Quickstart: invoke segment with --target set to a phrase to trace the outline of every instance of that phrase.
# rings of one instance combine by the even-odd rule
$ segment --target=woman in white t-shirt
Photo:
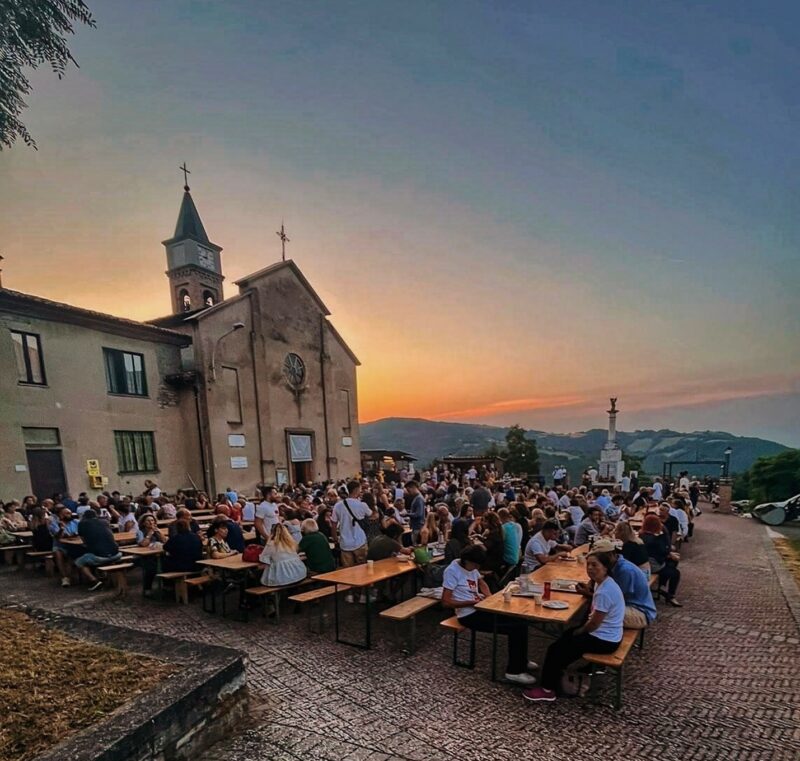
[[[531,688],[522,692],[525,698],[532,701],[552,701],[556,699],[556,690],[563,671],[569,664],[577,660],[585,653],[609,654],[616,650],[622,640],[625,602],[621,589],[610,575],[612,561],[610,553],[596,552],[587,557],[587,573],[594,586],[590,613],[586,622],[580,627],[567,631],[557,640],[549,646],[542,669],[541,686]]]
[[[475,545],[464,548],[458,560],[454,560],[445,570],[443,580],[442,606],[455,610],[460,624],[476,631],[495,632],[508,636],[508,661],[505,676],[506,680],[524,685],[533,685],[536,679],[527,673],[527,669],[535,669],[537,665],[527,660],[528,627],[526,623],[509,617],[498,616],[495,625],[494,616],[484,611],[478,611],[473,605],[491,594],[487,585],[480,575],[479,569],[486,562],[486,551],[482,546]]]

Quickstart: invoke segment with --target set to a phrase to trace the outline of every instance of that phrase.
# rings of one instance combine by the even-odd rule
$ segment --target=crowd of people
[[[678,606],[680,544],[691,539],[698,504],[689,491],[657,480],[649,487],[606,489],[584,484],[570,489],[564,471],[553,485],[498,478],[492,471],[451,472],[440,468],[416,474],[401,474],[304,485],[259,486],[251,496],[229,489],[212,500],[202,492],[167,494],[149,480],[140,496],[108,492],[94,497],[59,495],[40,500],[32,496],[4,504],[0,521],[0,541],[14,540],[14,531],[31,530],[34,550],[52,550],[64,587],[71,584],[70,564],[76,565],[94,591],[103,585],[94,572],[97,567],[120,560],[121,554],[111,525],[119,532],[134,532],[139,547],[163,547],[163,571],[193,571],[202,557],[223,558],[246,551],[243,523],[255,530],[254,553],[263,566],[260,583],[271,586],[291,585],[311,575],[403,554],[414,554],[428,585],[442,587],[442,605],[455,610],[461,624],[471,629],[492,631],[492,618],[474,607],[476,602],[499,590],[517,576],[558,560],[576,546],[592,544],[586,570],[592,582],[576,590],[592,599],[589,617],[579,628],[566,633],[547,650],[539,686],[534,688],[527,655],[527,626],[518,620],[500,618],[496,630],[510,639],[506,678],[527,688],[524,695],[532,700],[553,700],[563,668],[586,652],[610,652],[620,643],[622,627],[645,628],[657,615],[648,580],[655,574],[667,604]],[[148,595],[157,572],[154,559],[141,558],[144,592]],[[441,567],[431,567],[429,553],[414,550],[436,545],[446,558]],[[378,590],[347,593],[346,602],[366,602],[365,594],[377,596]],[[637,513],[642,526],[635,530],[629,522]],[[205,528],[198,521],[198,512],[204,513]],[[70,537],[80,537],[82,542],[64,542]]]

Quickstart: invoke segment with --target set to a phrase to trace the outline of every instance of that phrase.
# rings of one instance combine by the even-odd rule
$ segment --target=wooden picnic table
[[[29,539],[33,537],[33,532],[29,530],[23,530],[19,531],[12,531],[10,532],[12,535],[24,540],[25,539]]]
[[[137,533],[134,531],[115,533],[114,538],[118,545],[131,544],[136,542]],[[83,544],[83,539],[79,536],[74,536],[70,537],[66,537],[59,540],[62,544],[79,545]]]
[[[551,582],[558,579],[562,579],[587,583],[589,580],[585,563],[565,561],[554,561],[541,566],[534,571],[529,576],[535,583]]]
[[[252,569],[258,569],[263,567],[263,564],[243,561],[241,552],[226,558],[216,559],[204,559],[196,562],[197,564],[218,571],[224,581],[229,581],[238,585],[239,589],[239,598],[240,606],[244,603],[245,591],[248,573]],[[224,614],[224,591],[223,593],[223,616]]]
[[[334,594],[334,605],[336,642],[346,644],[364,649],[371,649],[371,605],[369,587],[375,584],[413,572],[417,566],[411,559],[405,560],[395,557],[373,561],[371,569],[368,563],[339,569],[334,571],[317,575],[315,580],[334,584],[337,588],[342,585],[364,589],[366,594],[365,613],[365,638],[363,643],[345,640],[340,637],[338,594]],[[438,562],[443,559],[443,555],[433,558],[432,562]]]
[[[496,681],[497,639],[496,621],[498,616],[507,616],[524,620],[530,625],[535,625],[547,634],[548,628],[560,630],[571,623],[582,614],[588,603],[587,598],[573,593],[559,592],[551,592],[551,600],[558,600],[567,604],[567,609],[553,609],[538,605],[532,597],[513,596],[507,601],[501,591],[477,603],[474,608],[494,615],[495,626],[492,635],[492,656],[491,679]]]

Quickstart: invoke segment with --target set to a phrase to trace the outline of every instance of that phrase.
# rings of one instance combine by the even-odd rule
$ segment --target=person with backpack
[[[349,567],[366,563],[368,546],[367,541],[367,532],[372,512],[371,508],[361,500],[361,485],[359,481],[354,480],[347,483],[347,496],[343,496],[335,505],[331,516],[331,520],[336,529],[338,537],[340,550],[340,567]],[[353,603],[355,598],[352,592],[348,592],[345,598],[346,602]]]

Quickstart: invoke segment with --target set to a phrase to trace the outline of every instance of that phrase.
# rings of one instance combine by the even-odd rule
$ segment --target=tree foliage
[[[506,434],[505,455],[506,459],[505,468],[513,475],[537,475],[539,471],[539,459],[536,441],[525,436],[525,430],[518,425],[513,425]]]
[[[786,499],[800,493],[800,449],[792,449],[770,457],[762,457],[755,461],[747,475],[749,486],[749,497],[757,503],[769,501],[778,501]]]
[[[625,471],[629,473],[631,471],[637,471],[640,477],[645,474],[644,460],[642,457],[628,453],[623,452],[623,456],[622,458],[625,463]]]
[[[53,72],[60,78],[64,75],[70,62],[77,65],[67,46],[66,36],[74,33],[73,23],[79,23],[94,27],[95,23],[88,8],[82,0],[0,0],[0,148],[9,147],[20,137],[28,146],[36,148],[35,141],[19,117],[26,106],[24,98],[32,92],[30,82],[24,72],[26,68],[34,69],[48,62]]]

